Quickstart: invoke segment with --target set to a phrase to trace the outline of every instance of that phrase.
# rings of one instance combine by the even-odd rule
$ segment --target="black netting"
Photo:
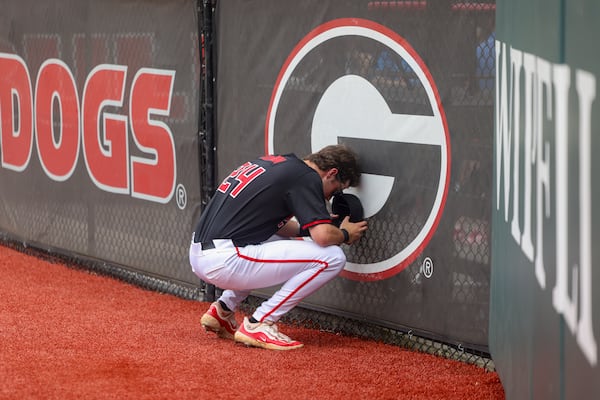
[[[51,248],[62,249],[142,271],[185,281],[196,281],[187,263],[187,246],[191,236],[192,222],[198,211],[201,185],[198,148],[200,64],[196,2],[192,0],[160,4],[141,1],[127,3],[107,0],[101,2],[61,0],[42,4],[34,1],[5,2],[2,26],[12,26],[11,30],[0,30],[0,50],[27,71],[34,107],[31,118],[35,129],[26,130],[25,118],[27,93],[20,93],[26,85],[15,78],[14,88],[3,86],[1,90],[14,90],[12,105],[2,104],[3,111],[12,106],[12,125],[6,114],[2,115],[3,122],[19,131],[20,137],[31,135],[31,154],[25,165],[6,166],[7,152],[15,152],[8,142],[9,132],[3,132],[3,166],[0,170],[0,225],[5,232]],[[39,74],[43,65],[57,65],[69,79],[54,88],[54,80],[40,81]],[[51,122],[39,110],[41,87],[57,91],[51,106]],[[125,71],[123,83],[96,75],[95,91],[85,87],[98,70]],[[51,132],[55,153],[40,145],[44,132]],[[59,176],[49,166],[67,162],[72,171]],[[164,92],[145,103],[146,98],[158,94],[158,78],[171,77],[170,85],[160,86]],[[106,96],[92,110],[84,106],[98,100],[96,96]],[[76,151],[73,155],[64,151],[65,143],[72,143]],[[153,88],[144,95],[133,96],[145,87],[142,81]],[[112,176],[123,176],[123,180],[111,187]],[[77,96],[65,95],[65,87],[76,91]],[[96,139],[101,156],[92,153]],[[137,117],[135,107],[148,111]],[[151,82],[142,80],[143,74],[152,75]],[[172,22],[155,25],[160,18]],[[76,107],[78,112],[68,114],[69,107]],[[125,124],[125,133],[114,122]],[[121,88],[122,100],[117,99],[119,91],[112,88]],[[97,118],[97,124],[85,122]],[[80,129],[71,129],[78,121]],[[97,174],[105,174],[101,182]]]

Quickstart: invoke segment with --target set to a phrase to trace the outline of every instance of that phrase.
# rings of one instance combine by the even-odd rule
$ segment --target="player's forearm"
[[[310,228],[310,234],[313,241],[321,246],[325,247],[332,245],[341,245],[344,241],[344,235],[340,229],[333,225],[329,224],[320,224]]]
[[[320,224],[310,228],[310,234],[314,242],[315,242],[321,246],[338,245],[344,243],[351,244],[359,240],[367,229],[367,221],[361,221],[357,223],[350,223],[347,216],[341,224],[341,229],[331,224]],[[346,230],[347,236],[342,230]]]

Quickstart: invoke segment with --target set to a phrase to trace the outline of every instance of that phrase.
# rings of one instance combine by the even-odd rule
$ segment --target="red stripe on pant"
[[[291,297],[295,294],[307,284],[319,275],[323,271],[330,265],[327,262],[319,260],[265,260],[257,259],[250,257],[241,254],[238,247],[236,247],[236,250],[238,257],[254,262],[275,263],[319,263],[323,265],[318,271],[303,283],[299,286],[287,296],[275,307],[268,313],[263,316],[259,322],[262,322],[269,316],[279,308]]]

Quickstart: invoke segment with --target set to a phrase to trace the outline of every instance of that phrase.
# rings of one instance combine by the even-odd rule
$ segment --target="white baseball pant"
[[[256,320],[276,322],[302,300],[339,274],[346,264],[345,254],[339,246],[322,247],[309,240],[273,240],[280,237],[275,238],[259,245],[250,245],[243,247],[235,247],[231,240],[219,239],[213,240],[215,249],[202,250],[201,243],[192,243],[190,247],[189,258],[193,271],[199,278],[224,290],[219,300],[223,301],[229,309],[236,310],[238,306],[254,289],[264,288],[284,284],[271,297],[260,305],[252,315]]]

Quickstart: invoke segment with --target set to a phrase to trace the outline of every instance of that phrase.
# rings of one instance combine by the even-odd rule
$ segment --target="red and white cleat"
[[[200,322],[206,331],[214,332],[220,337],[228,339],[233,339],[237,328],[237,323],[235,319],[235,313],[232,311],[225,311],[217,300],[216,302],[212,303],[208,310],[202,317]]]
[[[270,322],[266,322],[250,323],[247,317],[245,317],[243,323],[234,335],[234,341],[250,346],[276,350],[290,350],[303,347],[303,343],[292,339],[278,331],[277,325]]]

